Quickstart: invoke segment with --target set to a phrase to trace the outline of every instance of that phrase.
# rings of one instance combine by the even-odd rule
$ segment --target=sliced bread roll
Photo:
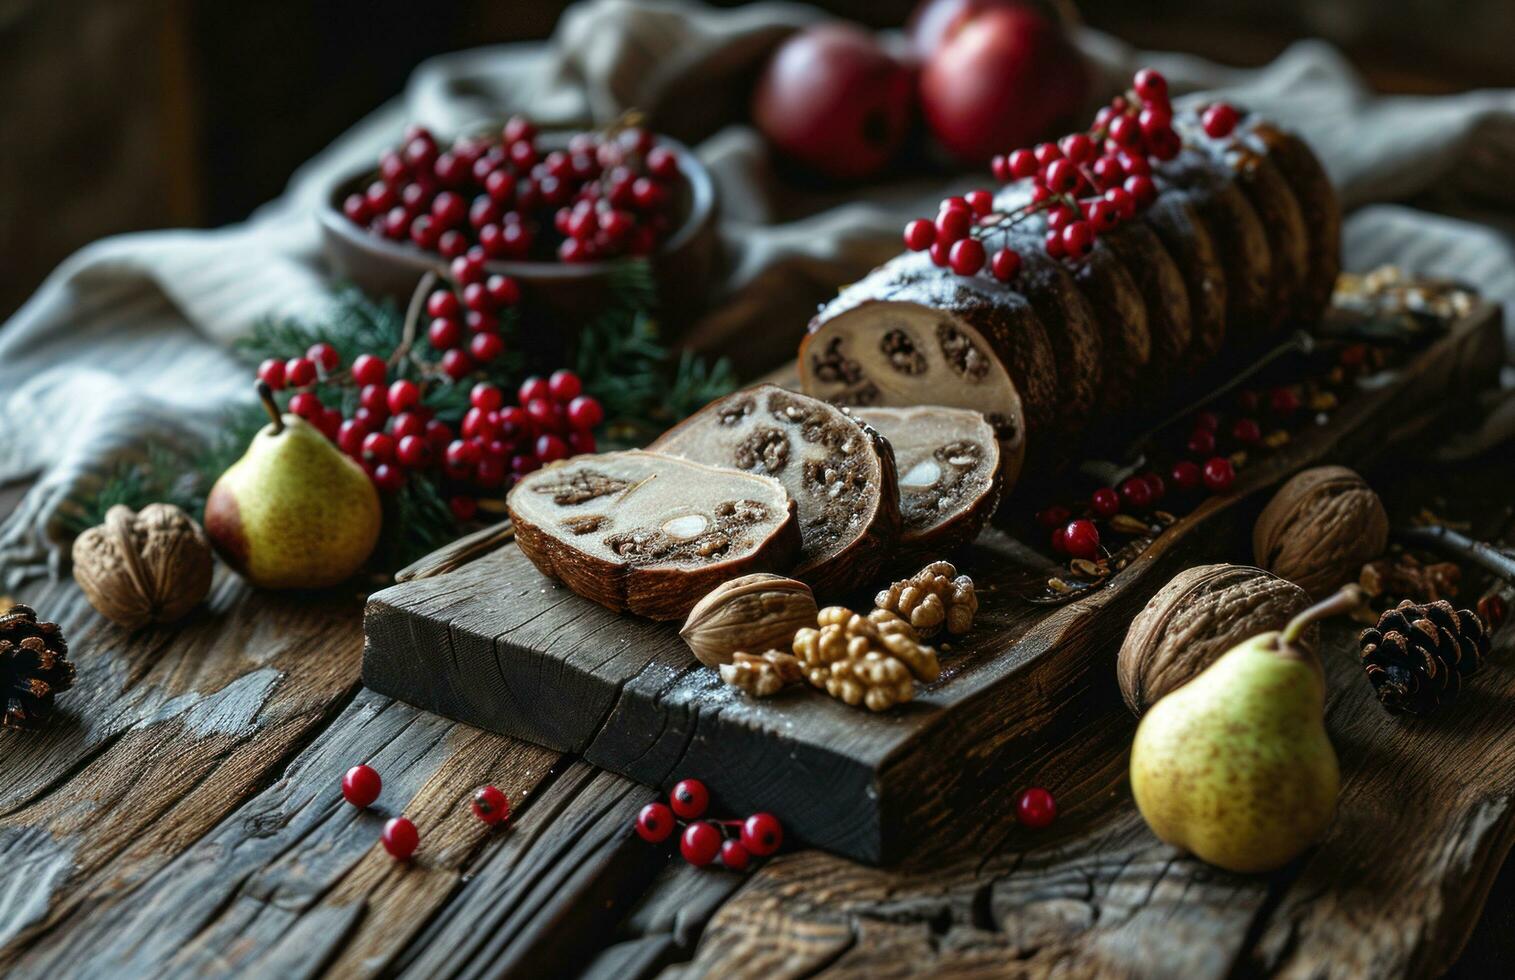
[[[911,408],[857,408],[850,411],[880,431],[893,447],[897,469],[903,527],[899,544],[909,555],[927,555],[933,560],[975,539],[994,514],[1003,490],[999,446],[993,429],[978,411],[938,406],[922,406]]]
[[[799,554],[800,534],[795,503],[778,480],[640,450],[577,457],[526,475],[508,494],[507,505],[520,549],[538,569],[583,596],[609,608],[661,620],[682,618],[704,594],[723,582],[750,572],[787,572]]]
[[[711,465],[728,467],[776,478],[797,501],[802,553],[792,575],[822,594],[841,594],[871,581],[898,540],[901,524],[895,462],[888,443],[871,427],[831,404],[767,384],[744,389],[710,404],[657,439],[649,448]]]

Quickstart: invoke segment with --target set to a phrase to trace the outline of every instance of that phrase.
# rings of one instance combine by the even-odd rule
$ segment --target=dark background
[[[306,3],[284,0],[232,3],[221,0],[0,0],[0,281],[0,317],[10,314],[57,263],[85,243],[115,232],[162,227],[218,225],[237,220],[279,193],[291,171],[374,107],[401,92],[411,68],[430,55],[482,44],[547,37],[565,2],[404,2],[400,0]],[[1263,64],[1300,37],[1323,36],[1339,45],[1375,87],[1388,92],[1440,93],[1479,87],[1515,87],[1515,0],[1084,0],[1076,5],[1084,21],[1145,47],[1189,51],[1236,65]],[[1506,867],[1457,972],[1468,977],[1503,971],[1515,918],[1515,871]],[[899,26],[913,5],[909,0],[823,0],[819,5],[878,27]]]
[[[429,55],[482,44],[548,36],[565,2],[424,2],[381,0],[312,3],[289,0],[231,3],[220,0],[0,0],[0,222],[0,316],[8,315],[56,264],[80,246],[107,234],[143,228],[218,225],[237,220],[279,193],[290,172],[368,111],[401,91],[412,67]],[[1235,64],[1263,64],[1299,36],[1323,35],[1340,45],[1378,87],[1394,91],[1439,92],[1474,87],[1515,85],[1515,61],[1507,49],[1515,33],[1513,0],[1334,0],[1085,0],[1075,6],[1086,21],[1143,46],[1192,51]],[[823,0],[821,6],[876,26],[897,26],[914,4],[908,0]]]

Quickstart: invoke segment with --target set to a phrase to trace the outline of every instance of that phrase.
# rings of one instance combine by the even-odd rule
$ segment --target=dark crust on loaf
[[[1185,149],[1176,159],[1161,164],[1155,171],[1161,192],[1166,193],[1172,185],[1187,189],[1196,215],[1203,221],[1214,242],[1227,277],[1227,334],[1230,345],[1253,346],[1267,335],[1272,318],[1273,274],[1269,243],[1256,211],[1228,172],[1221,170],[1209,155]]]
[[[1247,121],[1252,139],[1262,147],[1293,191],[1304,219],[1308,242],[1307,275],[1293,312],[1305,325],[1317,323],[1329,303],[1341,266],[1341,208],[1336,192],[1318,158],[1302,139],[1270,123],[1251,117]]]
[[[926,253],[907,253],[896,257],[847,289],[814,317],[808,326],[811,336],[828,320],[873,302],[909,303],[960,317],[983,335],[1003,365],[1020,396],[1026,424],[1026,451],[1043,459],[1041,452],[1057,438],[1048,436],[1057,430],[1059,387],[1058,367],[1046,330],[1031,304],[1017,290],[984,274],[964,278],[933,265]]]
[[[1187,289],[1183,278],[1172,258],[1154,231],[1142,221],[1129,221],[1101,237],[1116,253],[1144,300],[1151,345],[1149,364],[1142,383],[1149,390],[1182,373],[1192,336],[1191,316]]]
[[[1273,260],[1273,306],[1269,331],[1275,334],[1286,325],[1303,290],[1307,275],[1308,241],[1302,213],[1287,182],[1263,152],[1238,139],[1226,147],[1224,161],[1234,172],[1237,184],[1247,196],[1262,224]]]
[[[1159,197],[1142,215],[1143,223],[1152,229],[1163,243],[1184,281],[1189,301],[1191,332],[1190,345],[1181,359],[1178,374],[1190,377],[1217,357],[1226,339],[1226,274],[1208,228],[1195,212],[1186,191],[1173,189]]]

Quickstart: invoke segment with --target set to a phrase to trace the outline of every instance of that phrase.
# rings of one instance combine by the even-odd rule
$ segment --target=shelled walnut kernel
[[[957,637],[973,628],[973,616],[978,613],[978,597],[973,590],[973,579],[957,573],[951,562],[935,561],[908,578],[899,580],[873,597],[873,605],[895,614],[910,624],[922,639],[935,635],[945,623],[948,632]]]
[[[720,677],[724,683],[739,688],[752,697],[768,697],[793,684],[798,683],[805,679],[803,667],[797,657],[779,650],[770,650],[761,655],[737,652],[732,655],[732,662],[719,667]]]
[[[915,678],[929,683],[941,675],[935,649],[920,643],[908,623],[890,611],[875,609],[867,618],[837,605],[820,610],[817,621],[819,629],[803,628],[794,637],[793,650],[803,667],[807,682],[851,706],[861,704],[878,712],[913,699]]]

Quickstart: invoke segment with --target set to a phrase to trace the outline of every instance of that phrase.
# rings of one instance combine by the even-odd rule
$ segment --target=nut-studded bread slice
[[[657,453],[629,451],[579,456],[527,475],[511,490],[506,502],[520,549],[544,574],[560,580],[576,593],[617,611],[628,611],[655,619],[677,619],[685,616],[699,598],[724,581],[751,572],[787,572],[798,555],[800,539],[795,503],[780,483],[768,477],[705,465]]]
[[[857,408],[850,411],[879,430],[893,447],[899,477],[900,507],[904,523],[900,541],[902,548],[911,555],[929,555],[934,560],[976,538],[996,510],[1003,490],[999,446],[993,429],[978,411],[938,406],[922,406],[911,408]]]
[[[776,478],[797,502],[801,536],[801,556],[792,576],[808,583],[817,593],[838,595],[870,581],[898,540],[901,524],[895,462],[888,443],[874,429],[832,405],[767,383],[739,391],[716,401],[665,433],[648,448],[712,465],[724,466]]]

